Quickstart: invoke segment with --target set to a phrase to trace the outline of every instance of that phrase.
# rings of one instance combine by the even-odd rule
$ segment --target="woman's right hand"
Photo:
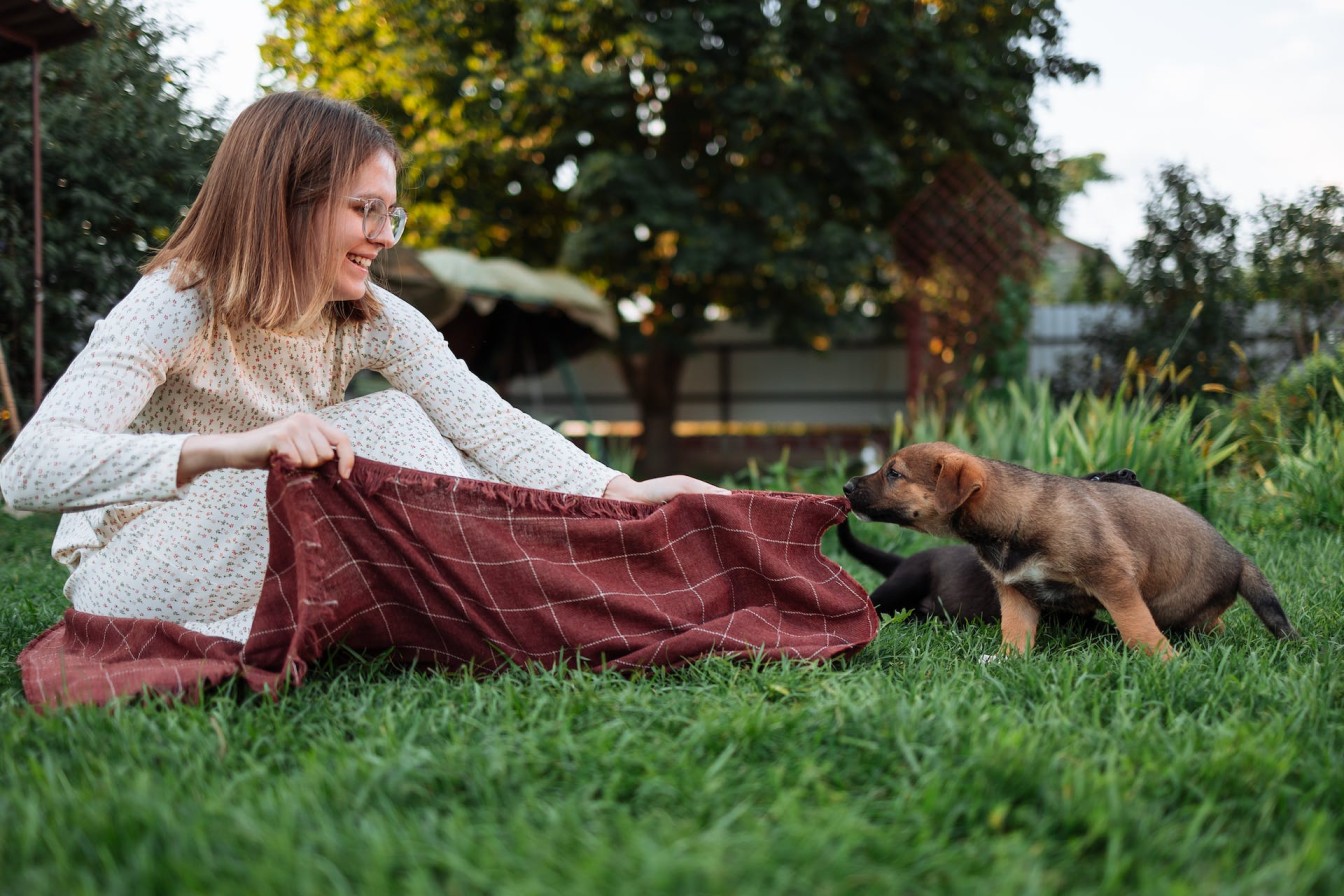
[[[623,473],[610,480],[602,497],[641,503],[663,504],[680,495],[703,494],[725,495],[731,494],[730,490],[684,475],[670,475],[637,482]]]
[[[348,437],[339,429],[310,413],[300,412],[256,429],[241,433],[203,434],[193,435],[183,443],[179,460],[177,482],[180,487],[203,473],[218,469],[262,469],[268,466],[272,457],[278,456],[299,468],[315,468],[335,458],[338,462],[338,471],[342,478],[348,478],[353,468],[354,452]]]

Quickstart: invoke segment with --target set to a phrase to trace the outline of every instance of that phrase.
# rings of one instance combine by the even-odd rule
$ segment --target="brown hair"
[[[254,102],[240,114],[225,134],[197,197],[176,231],[142,270],[147,273],[176,262],[169,279],[177,289],[198,288],[213,305],[218,322],[228,326],[253,325],[266,328],[305,329],[328,312],[340,320],[365,320],[379,309],[378,301],[367,288],[363,298],[352,302],[325,302],[334,287],[332,273],[315,247],[325,246],[338,204],[330,201],[353,180],[359,168],[380,150],[388,154],[399,171],[402,155],[388,129],[353,103],[333,99],[313,90],[272,93]]]

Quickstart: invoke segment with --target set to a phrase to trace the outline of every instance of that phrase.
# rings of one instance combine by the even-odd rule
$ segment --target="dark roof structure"
[[[58,2],[50,0],[0,0],[0,64],[29,57],[34,51],[43,52],[87,39],[95,35],[93,26],[83,21]]]

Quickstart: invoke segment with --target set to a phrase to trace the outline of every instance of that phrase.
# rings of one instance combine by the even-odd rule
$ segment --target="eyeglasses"
[[[404,233],[408,218],[408,212],[403,207],[393,207],[389,209],[384,201],[378,198],[346,197],[363,211],[363,231],[367,240],[375,241],[390,222],[390,244],[396,244]]]

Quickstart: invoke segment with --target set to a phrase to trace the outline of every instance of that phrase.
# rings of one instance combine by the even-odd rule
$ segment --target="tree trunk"
[[[17,438],[21,428],[17,405],[8,374],[7,364],[2,348],[0,348],[0,399],[3,399],[3,409],[6,422],[13,438]]]
[[[917,293],[913,291],[903,300],[903,319],[905,327],[905,337],[907,368],[906,373],[906,401],[907,411],[911,418],[915,418],[919,401],[925,397],[926,378],[927,332],[927,322]]]
[[[637,354],[623,353],[619,359],[629,393],[639,409],[643,429],[638,445],[635,476],[641,479],[679,472],[677,443],[673,430],[678,402],[681,375],[685,362],[685,355],[663,341],[651,338],[645,351]]]

